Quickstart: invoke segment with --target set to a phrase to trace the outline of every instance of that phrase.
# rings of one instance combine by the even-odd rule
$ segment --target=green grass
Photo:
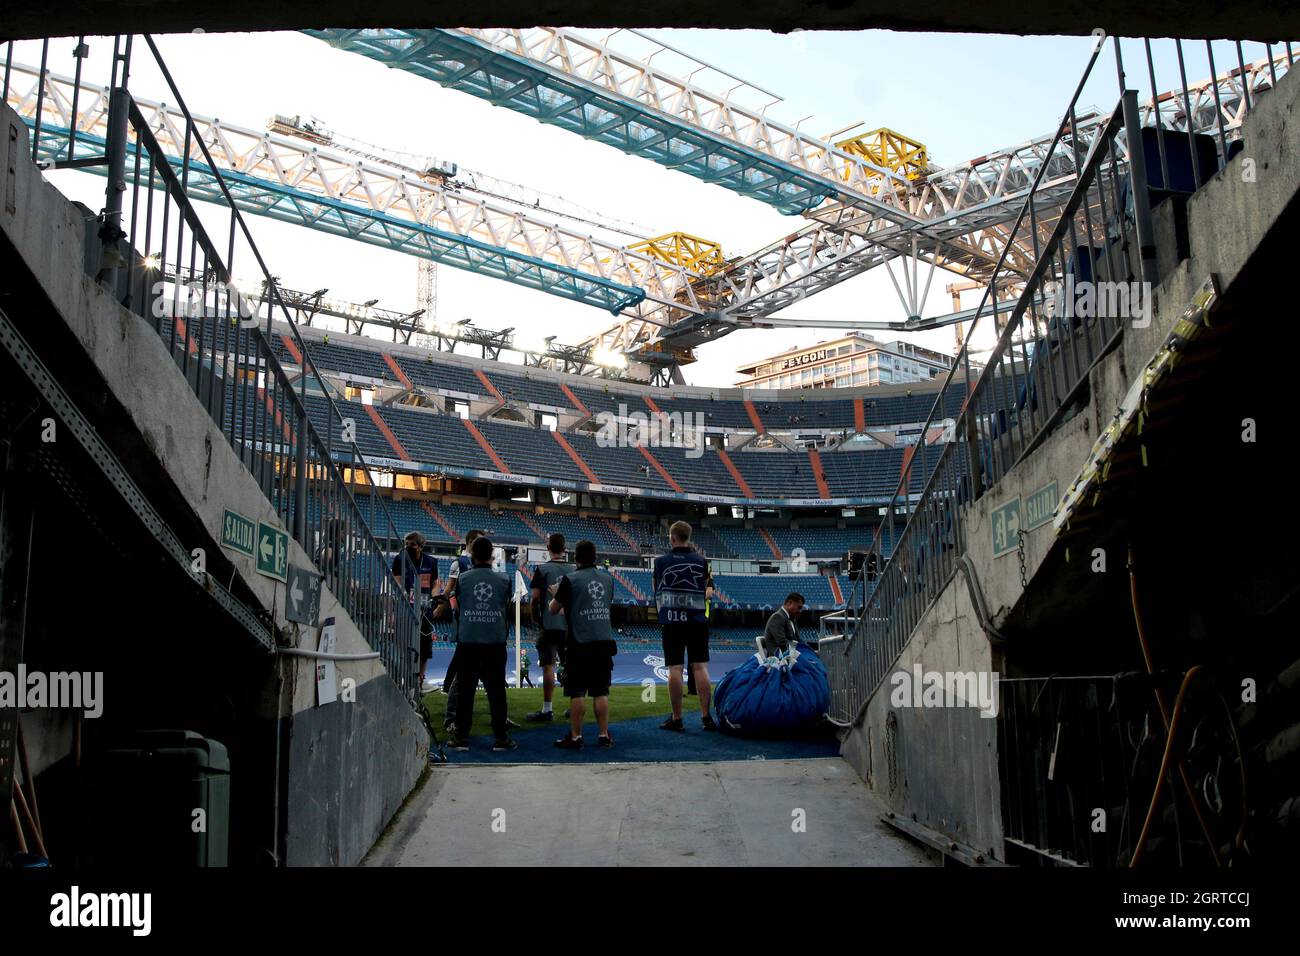
[[[666,685],[658,684],[654,687],[656,698],[653,702],[642,701],[643,688],[638,685],[614,685],[610,693],[610,721],[614,722],[649,716],[667,716],[671,709]],[[508,716],[522,726],[515,733],[564,725],[563,714],[569,703],[558,685],[552,698],[556,717],[552,723],[529,723],[525,715],[540,709],[543,691],[539,688],[506,689]],[[471,734],[477,735],[490,733],[490,718],[487,699],[484,690],[480,689],[475,693]],[[425,695],[423,703],[437,727],[441,729],[448,698],[439,691]],[[594,723],[593,702],[588,698],[585,721]],[[697,698],[686,697],[684,705],[687,709],[698,710]]]

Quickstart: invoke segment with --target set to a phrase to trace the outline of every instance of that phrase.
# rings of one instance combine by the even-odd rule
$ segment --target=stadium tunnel
[[[1280,435],[1289,389],[1283,375],[1259,374],[1272,359],[1265,323],[1298,226],[1294,166],[1279,153],[1273,162],[1292,178],[1282,211],[1262,229],[1259,193],[1224,196],[1232,176],[1220,176],[1199,196],[1169,203],[1156,215],[1162,276],[1180,280],[1161,307],[1157,328],[1172,327],[1217,226],[1236,213],[1243,228],[1222,242],[1222,260],[1240,264],[1216,300],[1212,328],[1150,395],[1140,435],[1123,434],[1109,453],[1105,497],[1078,505],[1068,532],[1044,547],[1042,534],[1015,557],[980,552],[964,582],[954,573],[941,603],[962,589],[1004,596],[990,615],[930,609],[905,657],[961,660],[975,616],[988,659],[1012,686],[997,722],[963,724],[965,713],[883,715],[877,699],[845,740],[845,756],[894,808],[900,828],[967,861],[1115,863],[1115,845],[1080,832],[1081,807],[1107,810],[1130,840],[1146,794],[1114,789],[1131,777],[1111,772],[1110,734],[1146,772],[1159,763],[1152,692],[1183,699],[1177,679],[1199,665],[1208,679],[1192,688],[1187,708],[1201,715],[1185,760],[1220,833],[1241,817],[1225,848],[1204,843],[1170,800],[1147,847],[1153,858],[1172,865],[1211,849],[1225,857],[1241,850],[1248,801],[1221,764],[1249,779],[1256,845],[1280,854],[1293,844],[1296,668],[1287,639],[1296,630],[1296,555],[1265,559],[1298,530],[1284,490],[1290,451],[1279,441],[1250,443],[1242,459],[1244,418],[1263,435]],[[97,843],[120,819],[98,810],[89,829],[74,820],[90,799],[78,789],[78,753],[92,757],[139,731],[178,727],[223,744],[229,752],[232,794],[231,862],[351,862],[359,857],[405,793],[425,754],[396,688],[377,678],[366,727],[345,727],[335,710],[298,707],[310,690],[309,667],[278,664],[276,600],[224,556],[173,469],[201,460],[192,443],[177,457],[168,430],[147,430],[120,399],[125,383],[107,381],[47,290],[52,278],[72,276],[107,298],[75,265],[51,255],[38,276],[6,232],[0,258],[17,264],[0,292],[5,450],[2,579],[4,662],[23,657],[31,669],[103,672],[110,709],[101,723],[27,714],[53,857],[105,852]],[[1104,432],[1124,383],[1142,370],[1159,339],[1127,333],[1121,351],[1105,357],[1072,406],[1006,486],[984,488],[983,516],[1015,488],[1028,494],[1052,468],[1067,487],[1094,435]],[[1288,76],[1250,121],[1273,137],[1294,111],[1295,80]],[[125,312],[95,333],[159,345]],[[1268,518],[1223,518],[1240,496],[1276,502]],[[342,803],[300,825],[290,808],[319,813],[312,799],[336,786]],[[374,764],[375,740],[402,738],[405,756]],[[1232,705],[1228,692],[1248,678],[1260,689],[1259,704]],[[206,545],[206,577],[186,572],[190,541]],[[384,792],[371,806],[359,794],[373,765]],[[164,840],[109,852],[180,852]],[[83,219],[76,241],[60,247],[95,245]],[[1107,556],[1108,574],[1089,566],[1098,550]],[[1276,140],[1246,141],[1271,157]],[[1220,706],[1229,719],[1213,723],[1207,713]],[[207,459],[233,454],[212,443]],[[176,379],[164,352],[155,364]]]
[[[52,860],[110,863],[193,864],[196,843],[183,837],[150,842],[158,828],[146,824],[128,847],[119,840],[129,821],[105,811],[131,812],[132,781],[97,774],[94,763],[106,750],[126,745],[139,731],[182,728],[224,746],[231,771],[229,857],[231,864],[263,863],[275,859],[278,801],[269,801],[288,765],[276,763],[282,727],[275,716],[281,678],[265,617],[217,547],[206,548],[207,570],[216,584],[211,592],[188,571],[190,549],[179,544],[208,537],[147,443],[31,275],[20,266],[8,270],[0,300],[0,421],[4,422],[3,541],[3,647],[6,666],[21,659],[28,672],[98,674],[100,717],[81,718],[76,709],[22,708],[23,738],[40,795],[39,811],[48,854]],[[0,238],[0,260],[22,263],[7,235]]]
[[[1300,621],[1300,521],[1284,489],[1295,458],[1284,436],[1292,386],[1285,376],[1260,372],[1275,333],[1259,310],[1286,253],[1281,237],[1300,225],[1294,208],[1273,241],[1266,241],[1215,312],[1212,334],[1188,351],[1164,387],[1150,396],[1143,429],[1116,448],[1102,498],[1060,538],[1001,621],[1004,690],[1000,756],[1009,858],[1019,862],[1044,863],[1047,849],[1093,865],[1115,865],[1120,842],[1083,834],[1070,820],[1068,799],[1103,809],[1132,836],[1142,825],[1150,790],[1120,794],[1123,756],[1133,760],[1139,780],[1155,779],[1162,750],[1145,740],[1144,723],[1161,720],[1156,692],[1172,711],[1184,673],[1201,668],[1185,699],[1185,771],[1199,792],[1201,807],[1190,808],[1180,776],[1171,783],[1178,799],[1163,804],[1147,849],[1153,864],[1171,867],[1244,859],[1239,841],[1250,827],[1249,852],[1256,863],[1281,863],[1294,853],[1297,766],[1296,673],[1300,666],[1293,639]],[[1054,760],[1049,779],[1033,785],[1019,761]],[[1198,815],[1221,844],[1210,849]]]
[[[407,695],[376,659],[339,663],[340,673],[356,677],[355,700],[316,706],[315,660],[284,655],[301,631],[286,620],[286,586],[236,563],[216,538],[224,506],[274,522],[275,512],[222,436],[156,333],[93,279],[100,242],[94,216],[67,201],[27,162],[18,162],[0,182],[15,199],[0,225],[0,260],[6,263],[0,297],[0,444],[4,470],[0,504],[0,671],[44,675],[51,691],[60,675],[87,675],[97,693],[93,713],[72,696],[6,699],[0,710],[0,742],[15,759],[2,765],[4,786],[21,777],[26,811],[38,814],[44,846],[18,845],[14,829],[3,827],[5,851],[27,850],[59,864],[187,866],[206,865],[348,864],[361,858],[425,767],[428,736]],[[320,612],[337,620],[339,653],[356,655],[371,650],[338,600],[322,587]],[[24,138],[24,124],[6,107],[2,121]],[[289,537],[290,563],[311,564]]]
[[[1287,11],[1275,6],[1234,6],[1200,0],[1188,3],[1163,0],[1137,5],[1110,0],[1056,3],[1039,7],[1005,3],[974,5],[948,0],[916,6],[870,0],[851,0],[795,6],[773,0],[734,6],[685,4],[679,0],[649,0],[632,8],[616,5],[587,5],[578,8],[562,2],[538,3],[500,0],[489,9],[459,8],[454,19],[461,26],[515,26],[521,23],[561,23],[602,28],[660,26],[736,29],[805,30],[879,29],[1012,34],[1087,34],[1100,29],[1116,35],[1160,35],[1176,22],[1182,36],[1209,37],[1227,35],[1257,38],[1285,35]],[[326,25],[364,28],[379,23],[391,26],[422,27],[447,25],[442,11],[386,0],[369,5],[361,12],[351,4],[291,2],[272,6],[240,0],[207,10],[173,0],[153,0],[126,8],[106,0],[80,0],[66,11],[60,25],[71,33],[264,30]],[[42,36],[49,27],[36,8],[16,7],[0,16],[0,36]]]
[[[1298,673],[1294,636],[1300,623],[1300,524],[1291,496],[1294,450],[1288,426],[1295,387],[1287,373],[1294,356],[1278,352],[1279,278],[1290,270],[1300,217],[1292,150],[1297,86],[1284,81],[1244,127],[1244,153],[1271,172],[1266,188],[1230,165],[1199,191],[1155,207],[1156,306],[1150,327],[1130,326],[1084,378],[1048,428],[975,502],[965,525],[967,553],[918,605],[921,609],[894,665],[897,670],[985,667],[1000,675],[996,720],[986,720],[968,707],[917,710],[890,707],[888,685],[868,694],[845,739],[844,753],[888,803],[896,826],[964,863],[1005,862],[1036,866],[1277,866],[1297,851]],[[1043,521],[1024,520],[1001,549],[995,531],[999,517],[1055,481],[1061,505]],[[902,566],[920,571],[916,546]],[[945,549],[942,529],[924,545]]]

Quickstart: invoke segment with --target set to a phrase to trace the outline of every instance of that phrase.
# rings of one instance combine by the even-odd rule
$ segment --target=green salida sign
[[[1025,530],[1032,530],[1051,521],[1059,499],[1058,486],[1055,480],[1024,499],[1025,513]]]
[[[226,509],[223,514],[221,537],[221,545],[249,556],[253,556],[255,552],[256,532],[256,525],[251,519],[230,510]]]

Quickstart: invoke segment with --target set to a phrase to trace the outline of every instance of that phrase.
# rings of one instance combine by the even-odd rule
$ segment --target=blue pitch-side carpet
[[[558,717],[550,726],[516,733],[513,738],[519,745],[516,751],[492,753],[492,734],[472,737],[469,752],[445,751],[450,764],[535,763],[581,764],[592,763],[693,761],[818,758],[839,756],[839,743],[833,738],[797,741],[747,739],[701,729],[699,711],[695,710],[684,717],[686,732],[679,733],[661,730],[659,725],[667,715],[612,722],[609,729],[616,746],[606,751],[596,748],[597,729],[590,719],[584,729],[585,749],[576,752],[557,749],[553,743],[567,732],[568,722]],[[445,744],[448,737],[440,735],[441,742]]]

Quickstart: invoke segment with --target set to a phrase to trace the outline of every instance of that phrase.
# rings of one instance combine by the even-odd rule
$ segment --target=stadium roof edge
[[[648,395],[655,397],[667,396],[698,400],[780,402],[832,402],[933,393],[937,394],[943,382],[938,379],[906,383],[855,386],[830,389],[759,389],[689,385],[664,386],[568,374],[554,370],[448,352],[434,351],[417,346],[383,341],[369,336],[322,330],[300,324],[299,331],[306,340],[321,340],[328,335],[331,344],[344,344],[380,354],[409,357],[422,361],[432,356],[437,362],[471,369],[478,368],[566,384],[607,389],[637,397]],[[275,331],[288,331],[288,323],[275,321]]]

